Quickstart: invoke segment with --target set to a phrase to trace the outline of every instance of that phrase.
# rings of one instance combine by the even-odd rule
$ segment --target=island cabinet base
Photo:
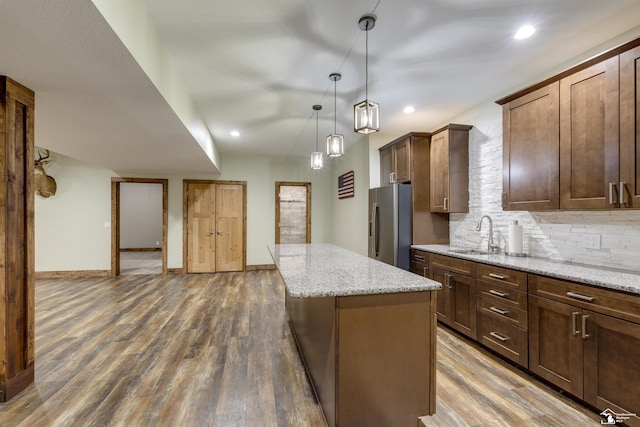
[[[435,413],[436,326],[435,311],[435,291],[348,296],[303,298],[291,298],[287,291],[286,304],[291,326],[307,370],[329,426],[417,426],[419,417]]]

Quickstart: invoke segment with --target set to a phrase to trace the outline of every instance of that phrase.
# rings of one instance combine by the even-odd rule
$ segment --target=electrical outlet
[[[159,246],[160,244],[160,242],[158,241],[156,241],[156,246]]]
[[[600,249],[601,247],[601,235],[599,234],[585,234],[584,239],[584,247],[587,249]]]

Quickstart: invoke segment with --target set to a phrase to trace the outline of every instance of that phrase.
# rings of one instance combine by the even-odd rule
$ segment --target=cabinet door
[[[450,297],[451,286],[448,278],[450,274],[447,270],[431,266],[432,279],[442,284],[442,289],[436,292],[436,311],[438,320],[446,324],[450,324],[451,302],[451,295]]]
[[[391,178],[391,174],[393,171],[393,147],[390,147],[380,151],[380,169],[381,173],[380,178],[380,186],[384,186],[388,185],[392,183]]]
[[[565,209],[601,209],[617,207],[616,190],[618,186],[619,166],[619,74],[618,57],[614,57],[560,80],[560,208]]]
[[[402,183],[411,181],[411,145],[410,138],[409,138],[394,145],[393,149],[394,153],[394,166],[395,178],[394,182]]]
[[[449,281],[451,297],[450,326],[460,332],[474,339],[477,339],[476,314],[476,291],[475,278],[454,273],[450,275]]]
[[[620,178],[623,196],[621,207],[627,207],[640,208],[640,46],[620,55]]]
[[[601,410],[608,408],[617,413],[634,413],[640,415],[640,358],[637,353],[640,348],[640,325],[587,311],[583,313],[586,318],[585,326],[588,336],[584,341],[584,400]],[[640,426],[640,418],[637,416],[625,422],[630,426]]]
[[[582,338],[580,332],[580,319],[583,311],[570,305],[530,295],[529,300],[529,370],[581,399],[583,395],[583,354]]]
[[[503,105],[503,209],[508,210],[524,210],[529,211],[559,209],[559,83],[556,82]]]
[[[430,147],[430,202],[431,212],[440,212],[445,213],[449,212],[448,208],[449,194],[449,132],[446,130],[432,136]]]

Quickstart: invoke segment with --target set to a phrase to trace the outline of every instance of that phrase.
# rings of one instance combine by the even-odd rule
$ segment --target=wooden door
[[[503,209],[508,210],[524,210],[529,211],[559,209],[559,82],[551,84],[503,105]]]
[[[216,271],[216,235],[215,237],[216,225],[215,221],[216,215],[216,188],[215,184],[209,183],[188,183],[187,188],[187,254],[187,272],[192,273],[211,273]]]
[[[640,426],[640,359],[637,353],[640,348],[640,325],[611,317],[586,311],[583,316],[587,316],[585,323],[587,336],[584,340],[584,400],[600,410],[608,408],[617,413],[634,413],[638,415],[625,422],[632,426]]]
[[[442,283],[442,289],[436,292],[436,311],[438,320],[446,324],[450,324],[451,308],[451,296],[450,291],[451,287],[448,283],[448,278],[449,272],[441,268],[431,266],[432,280]]]
[[[449,286],[451,286],[451,297],[450,326],[460,332],[474,339],[477,339],[476,314],[476,286],[474,277],[451,273],[449,280]]]
[[[393,147],[390,147],[380,151],[380,186],[384,186],[388,185],[392,183],[391,179],[391,175],[393,171]]]
[[[445,130],[432,136],[430,147],[430,206],[431,212],[435,212],[448,213],[449,185],[449,131]]]
[[[574,306],[530,295],[528,307],[529,321],[529,370],[581,399],[583,395],[583,348],[580,327],[582,311]]]
[[[275,244],[306,244],[311,243],[311,183],[287,182],[276,182],[275,240]]]
[[[617,192],[619,172],[619,74],[618,57],[614,57],[560,80],[560,208],[565,209],[603,209],[617,207]]]
[[[394,145],[393,149],[394,171],[395,173],[393,182],[402,183],[411,181],[411,141],[408,137],[407,139]]]
[[[640,208],[640,202],[640,46],[620,55],[620,181],[618,191],[622,188],[622,207]]]
[[[242,271],[244,267],[243,262],[244,246],[243,242],[244,202],[243,185],[239,184],[216,184],[216,226],[215,249],[216,257],[215,259],[216,271],[220,272],[227,271]]]

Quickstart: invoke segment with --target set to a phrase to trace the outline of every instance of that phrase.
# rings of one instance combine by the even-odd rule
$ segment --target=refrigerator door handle
[[[379,256],[380,231],[379,228],[379,207],[377,203],[374,203],[374,250],[376,258]]]
[[[374,255],[374,257],[377,257],[377,249],[378,245],[377,240],[378,239],[377,232],[377,202],[372,203],[371,216],[371,221],[369,225],[370,229],[370,233],[369,233],[371,240],[370,246],[371,251]]]

